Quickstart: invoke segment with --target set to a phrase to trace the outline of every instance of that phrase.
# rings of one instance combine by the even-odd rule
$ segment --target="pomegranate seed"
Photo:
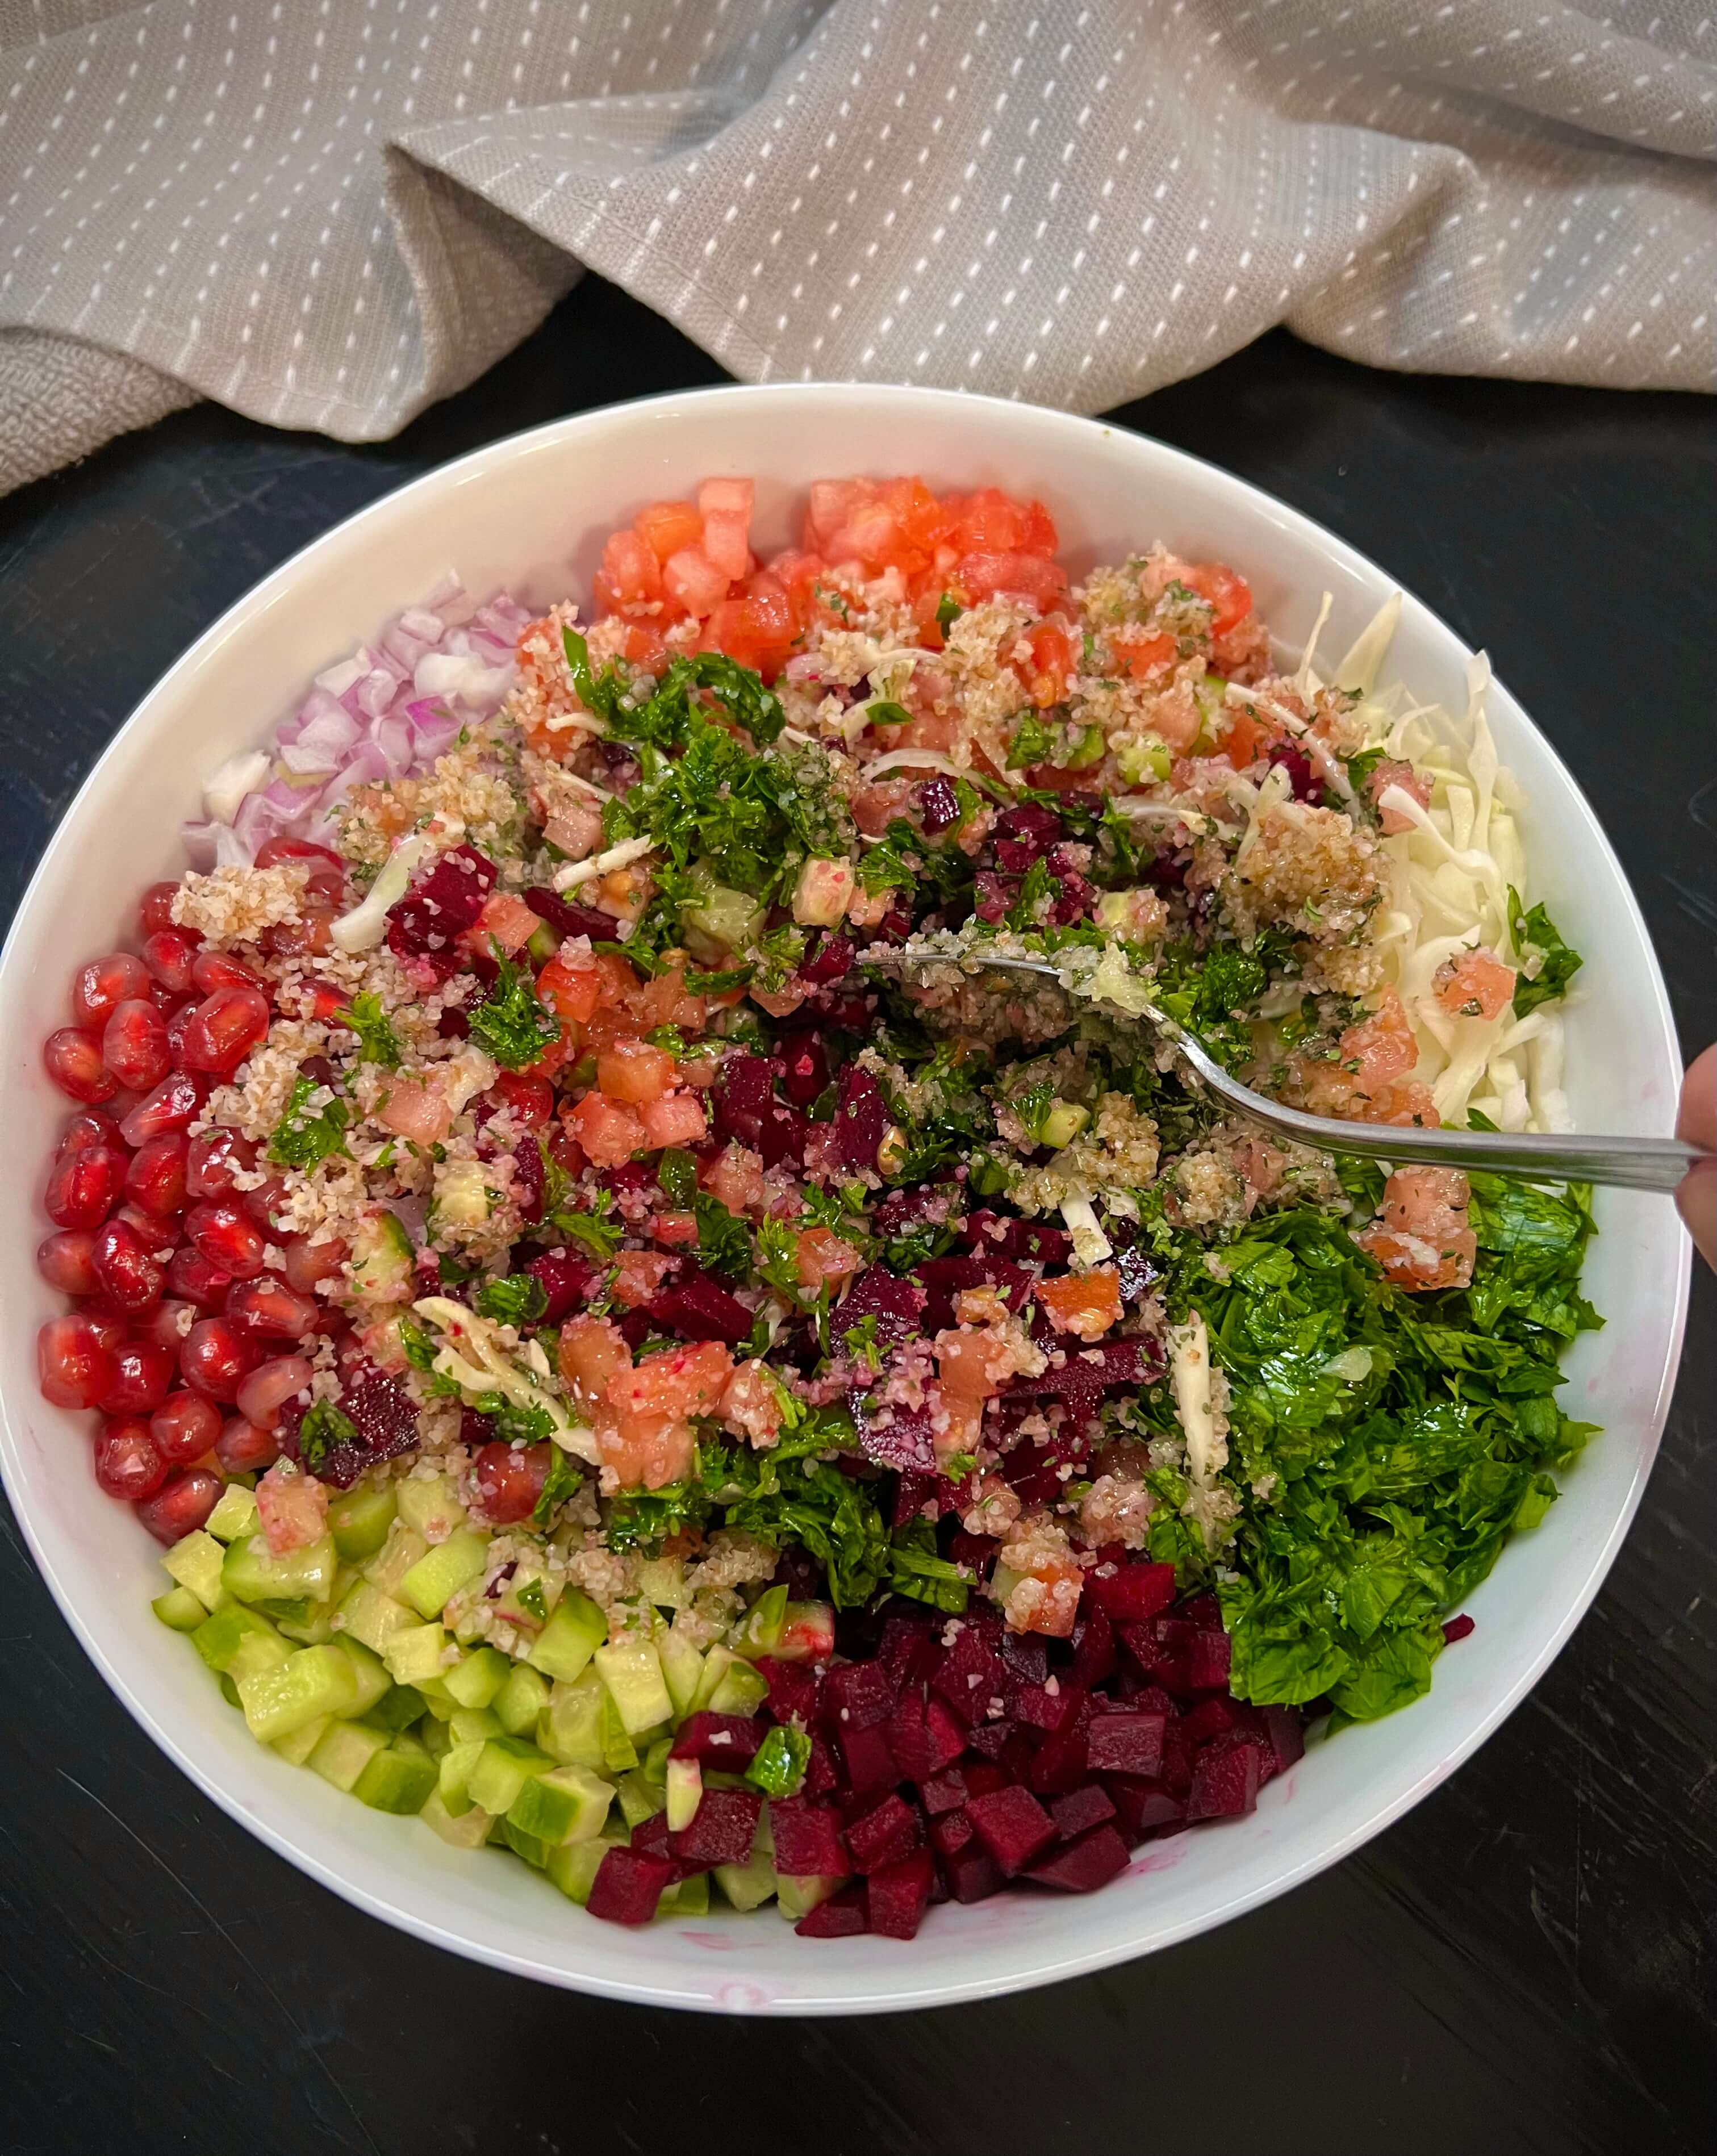
[[[190,1140],[186,1166],[186,1187],[188,1196],[201,1199],[224,1197],[234,1190],[235,1171],[248,1171],[254,1166],[258,1147],[230,1130],[217,1129],[201,1133]]]
[[[221,1318],[204,1318],[195,1323],[182,1343],[179,1358],[181,1372],[189,1387],[226,1404],[235,1401],[240,1385],[263,1356],[254,1336]]]
[[[137,1502],[152,1496],[162,1485],[167,1470],[152,1442],[147,1423],[133,1419],[107,1422],[94,1448],[96,1480],[105,1494],[118,1498]]]
[[[104,1145],[117,1149],[123,1144],[118,1120],[111,1115],[91,1109],[70,1117],[56,1146],[56,1158]]]
[[[187,1466],[213,1450],[221,1433],[223,1419],[220,1409],[212,1400],[188,1389],[166,1392],[150,1418],[150,1435],[158,1453],[170,1466]]]
[[[188,1246],[177,1250],[168,1267],[167,1286],[171,1294],[203,1312],[212,1311],[223,1302],[234,1277],[219,1266],[212,1264],[198,1251]]]
[[[554,1105],[553,1088],[545,1078],[505,1070],[499,1075],[494,1091],[501,1096],[501,1105],[511,1111],[515,1122],[522,1128],[532,1130],[545,1127],[553,1117]]]
[[[234,1278],[249,1279],[261,1272],[264,1265],[265,1238],[255,1224],[232,1204],[205,1200],[193,1208],[187,1216],[184,1230],[190,1243],[212,1265],[220,1268]]]
[[[165,1261],[174,1251],[179,1239],[177,1224],[150,1214],[135,1204],[128,1204],[121,1206],[112,1218],[128,1225],[151,1255]]]
[[[182,1133],[168,1132],[147,1141],[133,1156],[126,1174],[126,1196],[143,1211],[164,1220],[182,1210],[187,1199],[188,1142]]]
[[[157,984],[178,997],[191,993],[194,987],[193,968],[198,949],[198,940],[193,934],[179,928],[169,928],[151,934],[143,943],[141,957]]]
[[[130,1337],[130,1314],[121,1310],[103,1295],[80,1301],[73,1312],[92,1327],[101,1345],[111,1354],[116,1354]]]
[[[242,987],[264,988],[265,984],[260,976],[253,969],[229,953],[203,949],[198,952],[193,963],[192,977],[195,989],[206,997],[224,988]]]
[[[42,1278],[59,1292],[72,1296],[89,1296],[98,1292],[99,1286],[91,1260],[94,1236],[90,1230],[61,1230],[43,1240],[36,1253],[37,1269]]]
[[[169,1476],[157,1493],[137,1505],[138,1517],[152,1537],[169,1546],[205,1524],[224,1487],[220,1477],[206,1469],[185,1468]]]
[[[474,1470],[483,1518],[493,1526],[506,1526],[528,1517],[542,1495],[552,1459],[551,1449],[540,1444],[517,1447],[495,1440],[482,1446],[475,1457]]]
[[[177,1072],[162,1081],[123,1118],[119,1129],[126,1144],[140,1147],[147,1140],[165,1133],[184,1131],[199,1111],[203,1097],[204,1084],[188,1073]]]
[[[140,929],[145,936],[174,929],[171,910],[182,886],[176,881],[162,881],[150,885],[141,896],[139,910]],[[179,929],[175,932],[185,935],[196,945],[203,941],[199,932],[191,929]]]
[[[545,1141],[549,1155],[562,1169],[570,1175],[577,1176],[587,1164],[586,1157],[577,1140],[565,1125],[558,1123],[549,1133]]]
[[[236,1415],[227,1421],[215,1445],[215,1455],[224,1471],[234,1476],[265,1470],[280,1458],[280,1447],[274,1435],[246,1421],[242,1415]]]
[[[296,921],[275,924],[265,932],[263,941],[270,953],[281,957],[324,955],[333,948],[332,930],[336,916],[331,908],[306,905]]]
[[[224,1315],[262,1336],[295,1340],[304,1338],[317,1328],[320,1311],[313,1298],[299,1293],[274,1275],[265,1274],[252,1280],[236,1281],[225,1299]]]
[[[181,1072],[187,1068],[183,1044],[185,1032],[198,1006],[194,1000],[188,1000],[180,1004],[167,1019],[167,1027],[168,1044],[172,1068]]]
[[[284,1270],[289,1285],[301,1293],[309,1294],[322,1281],[338,1277],[350,1251],[347,1245],[337,1237],[315,1242],[304,1235],[290,1235],[283,1240]]]
[[[314,1370],[308,1358],[300,1355],[286,1355],[263,1363],[244,1380],[238,1391],[237,1404],[240,1414],[258,1429],[271,1432],[276,1429],[282,1406],[310,1387]]]
[[[44,1398],[56,1406],[80,1409],[92,1406],[110,1387],[115,1377],[114,1355],[104,1342],[100,1331],[85,1317],[80,1315],[52,1318],[39,1329],[37,1338],[39,1384]]]
[[[97,1404],[105,1414],[121,1416],[152,1414],[167,1397],[177,1369],[176,1352],[151,1342],[133,1339],[122,1344],[115,1353],[116,1378]]]
[[[188,1068],[224,1075],[233,1070],[266,1035],[270,1020],[268,999],[257,987],[230,986],[218,988],[197,1006],[183,1028],[180,1043],[181,1055]]]
[[[265,841],[255,855],[255,865],[261,870],[283,863],[302,864],[308,870],[307,889],[331,886],[337,896],[343,886],[345,865],[340,856],[328,849],[306,839],[280,835]]]
[[[125,999],[147,998],[151,978],[141,960],[131,953],[116,952],[84,965],[74,978],[71,996],[74,1019],[78,1024],[96,1028],[103,1026],[114,1009]]]
[[[60,1228],[98,1228],[119,1201],[128,1167],[128,1156],[119,1148],[104,1146],[59,1156],[51,1168],[44,1203],[49,1218]]]
[[[274,1176],[239,1196],[238,1205],[249,1221],[271,1235],[275,1232],[275,1214],[286,1199],[287,1186],[285,1177]]]
[[[121,1086],[137,1093],[147,1093],[161,1082],[171,1068],[171,1053],[166,1019],[147,997],[126,999],[113,1009],[102,1035],[102,1060]]]
[[[196,1306],[188,1301],[166,1297],[137,1322],[137,1335],[156,1344],[169,1348],[176,1363],[179,1346],[198,1314]]]
[[[95,1033],[75,1027],[62,1027],[49,1035],[42,1046],[43,1065],[54,1083],[73,1099],[93,1104],[112,1100],[119,1084],[103,1062],[101,1041]]]
[[[165,1280],[165,1268],[146,1246],[133,1228],[121,1220],[112,1219],[96,1233],[92,1249],[92,1263],[106,1296],[120,1309],[128,1313],[145,1310],[160,1299]]]

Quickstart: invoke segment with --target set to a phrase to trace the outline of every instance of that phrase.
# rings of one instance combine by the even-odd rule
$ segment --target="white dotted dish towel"
[[[532,329],[587,264],[661,311],[741,377],[864,377],[959,386],[1095,411],[1199,370],[1280,322],[1331,350],[1385,367],[1709,390],[1717,248],[1717,33],[1709,0],[1609,0],[1603,16],[1545,0],[0,0],[0,492],[201,393],[270,423],[373,440],[476,376]]]

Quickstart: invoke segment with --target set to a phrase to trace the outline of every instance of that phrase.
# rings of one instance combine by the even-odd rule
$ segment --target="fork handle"
[[[1279,1132],[1321,1149],[1408,1163],[1524,1175],[1543,1181],[1573,1181],[1664,1194],[1674,1191],[1691,1167],[1713,1155],[1683,1140],[1620,1135],[1421,1131],[1400,1127],[1331,1122],[1268,1103],[1268,1114],[1257,1116]]]

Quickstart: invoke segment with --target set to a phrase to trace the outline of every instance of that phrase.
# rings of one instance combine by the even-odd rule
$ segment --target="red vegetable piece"
[[[1142,1779],[1154,1779],[1161,1769],[1166,1716],[1128,1712],[1097,1714],[1090,1724],[1087,1738],[1088,1762],[1092,1771],[1128,1774]]]
[[[825,1716],[844,1736],[888,1720],[894,1708],[894,1687],[887,1671],[878,1661],[841,1664],[829,1671],[823,1686],[822,1703]]]
[[[1118,1827],[1130,1845],[1165,1832],[1177,1830],[1186,1824],[1185,1798],[1176,1797],[1159,1785],[1120,1777],[1106,1785],[1114,1808]]]
[[[703,1866],[723,1864],[743,1866],[750,1861],[763,1800],[759,1794],[746,1790],[705,1789],[691,1822],[669,1842],[672,1853],[680,1862]]]
[[[839,1728],[838,1734],[841,1755],[845,1771],[845,1785],[855,1796],[893,1787],[902,1778],[887,1742],[886,1726],[872,1724],[860,1729]]]
[[[661,1896],[673,1877],[676,1867],[671,1859],[634,1848],[617,1846],[610,1849],[597,1870],[587,1906],[589,1915],[627,1926],[642,1926],[653,1919]]]
[[[831,1806],[801,1797],[770,1801],[769,1815],[774,1848],[774,1869],[785,1876],[844,1876],[852,1871],[838,1815]]]
[[[1239,1738],[1206,1747],[1199,1755],[1193,1768],[1191,1787],[1187,1803],[1187,1818],[1191,1820],[1240,1816],[1255,1810],[1259,1786],[1262,1755],[1260,1748],[1249,1738]]]
[[[933,1820],[964,1805],[970,1791],[967,1774],[954,1767],[920,1784],[919,1796],[924,1810]]]
[[[1103,1823],[1031,1867],[1024,1876],[1038,1884],[1074,1892],[1090,1892],[1125,1871],[1128,1861],[1127,1844],[1113,1825]]]
[[[847,1825],[846,1837],[855,1870],[869,1873],[903,1856],[919,1842],[921,1830],[918,1816],[897,1794],[890,1794],[872,1809]]]
[[[987,1849],[974,1837],[966,1845],[943,1857],[943,1868],[953,1897],[962,1903],[974,1903],[1000,1892],[1007,1882],[1004,1872]]]
[[[783,1661],[771,1656],[760,1658],[753,1666],[769,1684],[769,1708],[777,1722],[797,1722],[807,1726],[817,1712],[820,1681],[815,1670],[810,1664]]]
[[[886,1729],[889,1749],[902,1778],[916,1782],[925,1782],[952,1764],[966,1748],[966,1732],[954,1713],[941,1699],[908,1693],[901,1698]]]
[[[869,1928],[866,1899],[863,1887],[850,1886],[812,1908],[794,1927],[797,1934],[808,1938],[835,1938],[862,1935]]]
[[[879,1936],[903,1940],[914,1938],[930,1899],[935,1877],[934,1862],[928,1851],[921,1847],[872,1871],[868,1881],[866,1900],[870,1931]]]
[[[1085,1587],[1087,1598],[1108,1617],[1118,1621],[1140,1623],[1156,1616],[1172,1604],[1175,1596],[1175,1568],[1171,1563],[1131,1563],[1105,1578],[1100,1569],[1086,1576]]]
[[[1005,1697],[1007,1687],[1007,1671],[999,1656],[991,1650],[975,1626],[969,1623],[964,1625],[942,1665],[931,1681],[933,1689],[946,1699],[956,1715],[969,1724],[981,1721],[988,1712],[990,1699]]]
[[[742,1773],[754,1757],[766,1732],[766,1724],[753,1717],[704,1711],[688,1716],[675,1738],[670,1757],[697,1760],[701,1765]]]
[[[1104,1788],[1094,1781],[1054,1800],[1049,1808],[1060,1838],[1069,1841],[1095,1826],[1114,1819],[1117,1808]]]
[[[965,1811],[982,1841],[1004,1871],[1010,1876],[1022,1870],[1055,1836],[1054,1821],[1036,1799],[1026,1789],[1013,1786],[970,1799]]]

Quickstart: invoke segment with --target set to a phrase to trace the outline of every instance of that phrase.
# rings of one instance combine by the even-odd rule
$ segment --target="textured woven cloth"
[[[1610,0],[1603,17],[1546,0],[0,0],[0,490],[201,393],[264,420],[360,441],[385,437],[517,342],[589,265],[658,309],[743,378],[865,377],[951,385],[1095,411],[1200,370],[1278,323],[1344,356],[1391,367],[1709,390],[1717,374],[1717,23],[1710,0]]]

